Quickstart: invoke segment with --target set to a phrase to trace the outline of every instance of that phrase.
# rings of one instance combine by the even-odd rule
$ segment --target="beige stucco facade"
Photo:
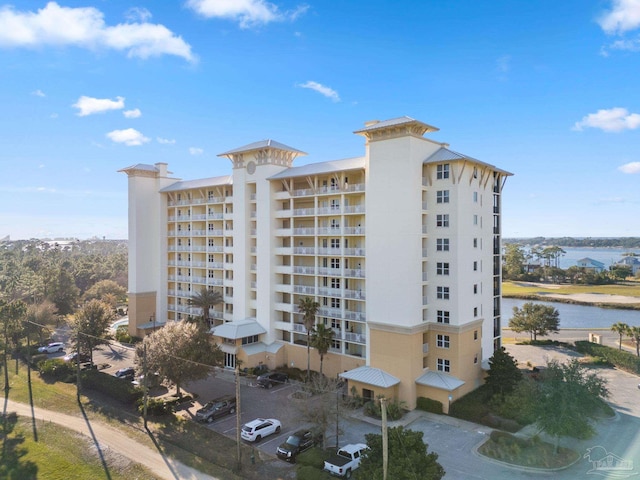
[[[316,321],[331,329],[334,336],[321,368],[328,377],[342,376],[360,396],[393,398],[413,409],[419,396],[440,400],[444,405],[482,384],[482,365],[500,344],[500,268],[501,194],[508,172],[449,149],[447,144],[429,138],[439,129],[406,116],[381,122],[369,122],[355,133],[364,138],[364,154],[360,157],[294,166],[295,159],[306,153],[271,140],[258,142],[220,154],[231,162],[231,173],[226,176],[185,181],[170,177],[166,164],[137,165],[121,170],[129,176],[130,277],[130,329],[138,334],[148,331],[149,312],[155,313],[158,324],[202,315],[202,310],[190,304],[190,296],[203,289],[217,289],[225,300],[209,310],[213,335],[225,353],[225,367],[266,365],[273,369],[284,366],[307,369],[307,335],[297,303],[307,296],[319,303]],[[310,353],[310,368],[320,371],[320,357],[313,347]]]

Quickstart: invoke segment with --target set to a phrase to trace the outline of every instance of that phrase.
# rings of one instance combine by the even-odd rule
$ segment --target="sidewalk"
[[[129,437],[125,433],[94,420],[88,421],[83,418],[35,407],[32,413],[37,421],[55,423],[85,435],[94,441],[99,452],[110,449],[131,460],[144,466],[160,479],[173,480],[220,480],[187,466],[176,460],[165,455],[161,451],[144,446],[134,439]],[[32,414],[31,406],[7,400],[7,413],[15,412],[20,416],[31,418]]]

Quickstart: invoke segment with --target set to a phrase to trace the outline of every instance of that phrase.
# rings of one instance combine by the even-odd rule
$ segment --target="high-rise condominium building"
[[[483,364],[501,344],[501,192],[509,172],[449,149],[447,145],[423,136],[438,129],[409,117],[369,122],[355,133],[365,138],[364,156],[294,167],[294,159],[306,153],[269,139],[219,154],[231,160],[231,175],[185,181],[173,178],[165,163],[135,165],[121,170],[129,176],[129,331],[139,336],[166,323],[204,314],[189,298],[205,289],[216,289],[224,300],[208,311],[213,335],[225,354],[225,367],[265,365],[274,368],[285,365],[307,369],[307,333],[297,306],[306,296],[319,304],[316,320],[335,332],[322,366],[326,376],[341,376],[365,399],[383,395],[406,402],[413,409],[419,396],[442,401],[446,411],[450,402],[482,384]],[[320,355],[311,348],[311,369],[320,370]]]

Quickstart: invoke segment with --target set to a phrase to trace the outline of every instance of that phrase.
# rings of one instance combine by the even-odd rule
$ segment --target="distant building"
[[[625,256],[620,260],[613,265],[622,266],[626,266],[631,268],[632,275],[636,275],[636,274],[640,269],[640,258],[633,256]]]
[[[577,261],[576,266],[583,269],[591,271],[597,273],[601,273],[606,269],[605,264],[596,260],[592,259],[588,257],[586,257]]]
[[[449,149],[448,145],[423,137],[437,128],[408,117],[369,123],[355,133],[365,138],[364,156],[293,167],[293,161],[305,152],[268,139],[219,154],[232,162],[231,175],[182,181],[171,176],[166,163],[140,164],[120,170],[129,176],[129,332],[141,336],[163,323],[201,316],[202,310],[190,304],[190,297],[206,288],[219,290],[224,303],[210,309],[211,331],[225,354],[225,367],[265,365],[274,368],[284,365],[307,368],[307,333],[297,306],[303,297],[313,298],[320,306],[316,319],[333,330],[334,336],[324,362],[324,372],[328,377],[342,376],[366,400],[382,395],[406,402],[407,408],[415,408],[418,396],[441,401],[446,411],[450,402],[483,384],[482,365],[501,344],[501,193],[509,172]],[[311,349],[311,368],[319,370],[319,354]]]

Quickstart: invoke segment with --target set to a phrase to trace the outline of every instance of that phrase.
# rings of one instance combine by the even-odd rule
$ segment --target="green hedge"
[[[636,374],[640,374],[640,357],[629,352],[606,346],[586,341],[578,341],[574,343],[578,352],[602,359],[609,363],[614,365],[618,368]]]
[[[61,381],[69,383],[73,383],[76,379],[76,373],[72,365],[59,359],[46,359],[48,360],[43,360],[38,363],[38,368],[41,376],[46,380]]]
[[[132,404],[143,395],[142,389],[136,387],[129,381],[125,379],[116,377],[96,370],[86,370],[81,373],[81,384],[82,388],[86,388],[94,390],[107,395],[123,403]]]
[[[421,397],[417,397],[417,408],[421,410],[433,413],[439,414],[443,414],[443,406],[442,402],[429,398]]]

